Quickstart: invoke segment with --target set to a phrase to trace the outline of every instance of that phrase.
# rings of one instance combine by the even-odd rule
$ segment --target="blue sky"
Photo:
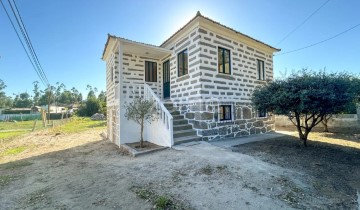
[[[165,1],[87,0],[34,0],[30,1],[22,0],[16,0],[17,5],[39,59],[51,84],[62,81],[70,90],[73,86],[85,94],[87,83],[101,90],[105,90],[105,64],[101,59],[102,52],[107,38],[108,33],[137,41],[159,45],[194,16],[198,10],[205,16],[210,18],[252,37],[279,48],[284,52],[302,47],[323,40],[360,23],[360,0],[331,0],[299,29],[279,45],[275,46],[286,34],[292,30],[314,11],[326,1],[324,0],[304,0],[300,1],[286,0],[239,0],[235,1],[223,0],[213,1],[209,0],[199,1],[193,0]],[[325,43],[294,53],[274,57],[274,65],[275,77],[303,68],[318,70],[325,67],[328,71],[345,71],[355,73],[360,73],[358,62],[360,58],[360,26],[353,30]],[[0,77],[7,85],[6,91],[8,95],[26,91],[32,93],[32,81],[39,80],[19,42],[2,7],[0,9]],[[7,7],[7,0],[2,0]]]

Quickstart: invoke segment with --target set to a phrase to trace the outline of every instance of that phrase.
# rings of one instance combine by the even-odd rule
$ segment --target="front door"
[[[170,98],[170,64],[169,60],[163,63],[163,93],[164,99],[169,98]]]

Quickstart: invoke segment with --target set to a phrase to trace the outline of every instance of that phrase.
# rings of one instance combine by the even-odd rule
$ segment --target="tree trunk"
[[[141,120],[141,133],[140,144],[140,148],[143,148],[143,134],[144,124],[144,120]]]
[[[327,123],[327,119],[326,122],[322,122],[322,123],[324,127],[324,132],[329,132]]]

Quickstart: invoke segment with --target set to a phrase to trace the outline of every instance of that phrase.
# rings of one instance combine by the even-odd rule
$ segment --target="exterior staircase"
[[[173,117],[173,135],[174,145],[178,145],[179,144],[194,141],[201,141],[202,139],[201,137],[197,136],[197,132],[193,129],[191,124],[188,123],[188,120],[185,119],[183,114],[182,116],[179,111],[175,110],[172,103],[166,102],[168,103],[164,103],[164,105],[168,110]]]

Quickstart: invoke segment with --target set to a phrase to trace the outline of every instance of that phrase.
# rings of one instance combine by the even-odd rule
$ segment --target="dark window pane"
[[[220,106],[219,107],[219,120],[221,121],[228,120],[232,120],[231,105],[222,105]]]
[[[145,81],[148,82],[157,82],[157,63],[155,62],[145,61]]]
[[[178,54],[178,76],[182,76],[186,74],[188,74],[188,53],[187,49],[183,51]]]
[[[187,74],[188,74],[188,53],[186,49],[184,52],[184,68],[183,66],[184,70],[184,75]]]
[[[231,63],[230,54],[230,50],[225,49],[220,47],[218,47],[218,69],[219,73],[231,74]]]

